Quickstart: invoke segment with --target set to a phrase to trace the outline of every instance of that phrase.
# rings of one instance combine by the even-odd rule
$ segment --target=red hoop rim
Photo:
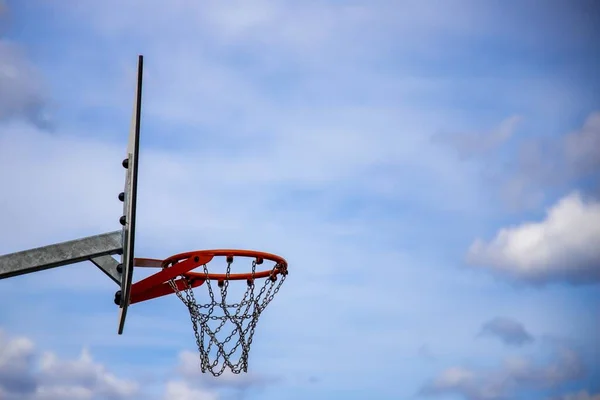
[[[203,250],[187,252],[174,255],[163,260],[145,259],[136,259],[136,265],[142,266],[161,267],[161,271],[154,274],[133,284],[131,288],[131,304],[174,293],[168,281],[173,280],[180,290],[188,283],[181,279],[174,279],[183,275],[190,283],[193,288],[202,285],[207,279],[219,281],[230,280],[249,280],[267,278],[276,279],[277,274],[287,275],[287,261],[283,258],[272,253],[250,250],[228,249],[218,249],[216,250]],[[209,263],[213,258],[217,256],[254,258],[258,266],[266,260],[275,262],[275,266],[270,269],[256,272],[228,274],[189,272],[196,268]]]
[[[187,252],[175,255],[163,260],[161,267],[166,269],[169,264],[177,263],[195,257],[203,258],[204,257],[210,257],[211,259],[218,256],[255,258],[258,266],[265,260],[272,261],[282,269],[287,268],[287,261],[283,258],[274,254],[260,251],[232,249],[219,249],[217,250],[206,250]],[[253,273],[240,273],[230,274],[227,279],[227,274],[187,272],[186,275],[202,279],[207,278],[211,280],[245,280],[255,278],[266,278],[271,276],[273,269]],[[205,263],[202,263],[197,266],[207,264],[210,260]]]

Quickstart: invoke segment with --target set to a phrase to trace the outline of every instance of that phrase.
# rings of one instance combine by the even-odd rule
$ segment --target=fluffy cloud
[[[25,338],[7,338],[4,333],[0,330],[0,393],[4,393],[7,396],[13,394],[29,395],[34,393],[36,388],[36,380],[30,373],[34,363],[34,347],[32,342]]]
[[[489,243],[478,238],[471,246],[468,252],[468,262],[473,265],[479,265],[517,280],[537,284],[552,282],[567,282],[577,284],[596,283],[600,282],[600,202],[583,199],[580,194],[574,193],[565,197],[547,211],[544,221],[524,223],[518,226],[501,229]]]
[[[485,323],[484,323],[481,329],[480,335],[497,337],[506,344],[511,345],[519,346],[527,344],[534,340],[531,334],[527,331],[522,323],[511,318],[497,317]]]
[[[52,353],[37,354],[33,343],[28,339],[21,337],[10,337],[0,330],[0,392],[2,399],[13,400],[118,400],[133,399],[139,393],[138,386],[135,382],[118,378],[92,359],[89,353],[85,349],[79,358],[74,360],[62,360]]]
[[[557,351],[557,356],[554,361],[546,365],[539,365],[528,359],[517,357],[509,359],[499,368],[486,370],[473,368],[457,367],[448,368],[421,389],[421,394],[431,396],[453,394],[457,394],[468,400],[497,400],[509,398],[525,390],[542,390],[555,387],[582,377],[584,373],[582,363],[578,355],[570,349],[562,348]]]
[[[142,392],[142,385],[132,379],[120,379],[104,366],[94,361],[88,350],[84,349],[77,359],[62,359],[52,352],[40,352],[31,340],[23,337],[12,337],[0,330],[0,399],[5,400],[124,400],[143,399],[180,400],[218,400],[225,391],[232,391],[241,396],[251,390],[259,390],[280,380],[275,377],[265,376],[252,373],[235,375],[227,371],[220,378],[215,378],[208,374],[201,374],[197,353],[185,351],[180,353],[178,365],[173,374],[163,377],[164,389],[155,394],[147,394]]]
[[[87,391],[91,394],[87,397],[97,396],[104,399],[122,399],[129,398],[138,392],[138,387],[136,383],[129,381],[119,379],[115,376],[107,371],[103,366],[94,362],[88,351],[84,349],[79,359],[75,360],[61,360],[55,354],[49,353],[44,353],[40,358],[39,364],[40,378],[39,380],[42,388],[47,385],[53,389],[63,390],[64,387],[68,391],[75,390]]]

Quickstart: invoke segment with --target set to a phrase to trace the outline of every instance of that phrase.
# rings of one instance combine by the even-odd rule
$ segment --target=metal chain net
[[[257,261],[253,259],[252,266],[252,278],[247,281],[247,289],[238,303],[227,303],[227,295],[230,282],[229,277],[233,260],[227,259],[226,280],[218,282],[218,292],[212,285],[206,263],[202,267],[206,277],[204,285],[208,288],[210,303],[199,304],[195,298],[189,279],[184,276],[180,276],[186,283],[186,288],[179,290],[174,279],[168,282],[179,299],[185,304],[189,311],[200,356],[202,373],[209,371],[215,377],[221,376],[227,367],[235,374],[248,371],[248,357],[256,325],[260,315],[278,292],[287,275],[287,267],[276,264],[273,268],[271,277],[264,279],[263,285],[255,285],[255,277]],[[220,293],[220,299],[215,298],[215,292]],[[226,325],[230,327],[228,332]],[[279,274],[274,273],[279,270]]]

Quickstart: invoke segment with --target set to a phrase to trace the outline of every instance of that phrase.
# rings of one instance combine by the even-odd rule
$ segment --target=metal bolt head
[[[120,306],[121,304],[121,300],[122,294],[120,290],[115,293],[114,302],[116,305]]]
[[[122,161],[122,166],[127,169],[129,165],[129,158],[127,158]]]
[[[125,197],[125,193],[124,192],[120,192],[122,193],[119,193],[118,198],[121,202],[124,202]]]
[[[124,226],[126,223],[126,216],[121,216],[119,220],[120,224]]]

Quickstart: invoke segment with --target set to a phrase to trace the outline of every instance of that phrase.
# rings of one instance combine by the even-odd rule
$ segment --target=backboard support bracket
[[[119,270],[120,263],[110,255],[105,255],[97,257],[91,258],[90,257],[90,261],[94,264],[112,280],[118,285],[121,285],[121,274]]]
[[[91,236],[32,249],[8,254],[0,256],[0,279],[3,279],[86,261],[91,261],[113,280],[116,284],[120,285],[122,275],[118,271],[118,262],[111,255],[123,253],[121,230],[107,233]]]

